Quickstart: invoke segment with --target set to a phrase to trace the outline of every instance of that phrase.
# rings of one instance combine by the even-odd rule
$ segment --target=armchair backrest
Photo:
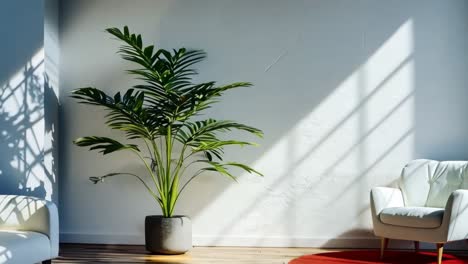
[[[50,233],[48,222],[51,214],[46,206],[46,201],[34,197],[10,195],[0,195],[0,229],[5,230],[14,230],[35,231],[49,235]]]
[[[468,189],[468,161],[440,161],[421,159],[411,161],[402,170],[399,186],[402,191],[406,207],[407,206],[438,207],[441,208],[445,207],[447,201],[451,193],[458,189]]]

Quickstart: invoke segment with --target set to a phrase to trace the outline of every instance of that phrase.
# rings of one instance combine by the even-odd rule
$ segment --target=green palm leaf
[[[188,144],[189,145],[194,142],[206,140],[213,140],[217,141],[214,133],[221,132],[226,132],[234,130],[240,130],[248,132],[253,134],[259,137],[263,137],[263,132],[256,128],[235,122],[234,121],[224,120],[220,121],[212,119],[207,119],[207,120],[192,122],[186,122],[183,127],[182,131],[178,135],[177,139],[184,144]]]
[[[102,91],[98,89],[90,87],[80,88],[72,91],[72,97],[78,100],[79,103],[103,106],[109,111],[106,123],[110,128],[120,130],[126,132],[127,138],[132,139],[142,137],[150,139],[154,137],[155,129],[166,120],[163,118],[157,118],[148,114],[148,110],[144,106],[144,98],[145,94],[143,92],[130,89],[125,93],[123,97],[118,93],[112,97],[106,94]]]
[[[241,169],[251,174],[254,173],[260,176],[264,176],[261,173],[246,165],[234,162],[221,163],[212,161],[201,160],[198,162],[206,163],[210,165],[210,166],[200,169],[200,171],[215,171],[232,179],[236,181],[237,181],[236,177],[231,174],[228,169],[228,167],[236,167]]]
[[[133,144],[123,144],[113,139],[105,137],[87,136],[89,137],[83,137],[76,139],[73,143],[81,147],[85,147],[90,146],[90,150],[100,150],[99,152],[105,155],[113,152],[130,149],[137,151],[139,151],[138,146]]]

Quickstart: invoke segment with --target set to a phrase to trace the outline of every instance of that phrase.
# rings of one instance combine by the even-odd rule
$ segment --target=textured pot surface
[[[192,248],[192,227],[190,218],[186,216],[175,216],[168,218],[157,215],[152,216],[147,216],[145,220],[145,239],[146,249],[152,253],[161,254],[183,254]]]

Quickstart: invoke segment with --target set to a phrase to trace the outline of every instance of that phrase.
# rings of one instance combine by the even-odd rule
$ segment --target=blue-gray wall
[[[58,1],[54,0],[19,0],[1,2],[0,15],[0,32],[2,39],[0,46],[0,119],[0,194],[21,194],[30,195],[57,201],[58,193],[57,174],[58,170],[57,151],[54,151],[54,145],[58,138],[57,116],[58,110],[58,70],[51,70],[52,57],[58,64],[58,36],[54,39],[51,32],[58,32]],[[46,56],[46,49],[51,53],[55,49],[55,56]]]

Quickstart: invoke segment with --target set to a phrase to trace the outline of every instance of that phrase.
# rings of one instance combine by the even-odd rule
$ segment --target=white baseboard
[[[97,234],[93,233],[93,234],[65,232],[61,232],[60,235],[60,243],[73,243],[96,244],[118,244],[141,245],[145,243],[144,239],[144,235],[142,236],[137,235],[133,234]]]
[[[336,238],[332,239],[307,237],[277,237],[273,236],[269,237],[230,236],[214,237],[216,236],[201,236],[193,235],[193,246],[238,246],[261,247],[306,247],[339,248],[377,248],[380,244],[379,239],[375,238]],[[62,243],[117,244],[127,244],[140,245],[144,244],[144,236],[129,234],[93,234],[73,233],[67,232],[60,234],[60,239]]]
[[[193,236],[194,245],[201,246],[238,246],[261,247],[302,247],[325,248],[377,248],[380,244],[380,240],[376,238],[332,238],[300,237],[280,237],[276,236],[262,237],[234,236],[217,237],[207,236]]]
[[[256,247],[301,247],[324,248],[380,248],[380,239],[375,237],[347,238],[330,238],[298,237],[274,237],[276,236],[264,237],[234,236],[219,236],[221,237],[193,235],[193,245],[197,246]],[[93,234],[73,233],[68,232],[60,234],[60,243],[104,244],[144,245],[144,235],[126,234]],[[414,244],[410,241],[391,240],[389,244],[389,249],[412,249]],[[466,244],[463,240],[447,244],[447,249],[466,249]],[[421,249],[434,249],[435,245],[428,243],[421,243]]]

